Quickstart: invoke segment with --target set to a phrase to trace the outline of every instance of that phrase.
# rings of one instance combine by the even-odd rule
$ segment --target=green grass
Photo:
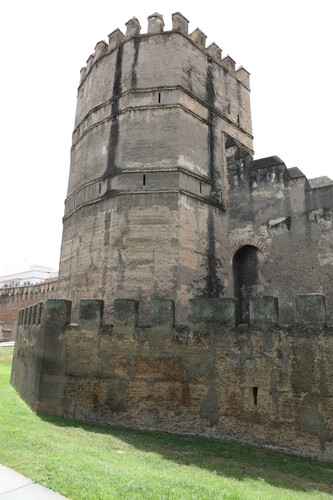
[[[157,433],[77,422],[34,414],[18,396],[9,383],[12,348],[0,348],[0,462],[18,471],[39,483],[72,499],[111,499],[115,498],[158,499],[317,499],[331,498],[333,492],[333,467],[211,439]]]

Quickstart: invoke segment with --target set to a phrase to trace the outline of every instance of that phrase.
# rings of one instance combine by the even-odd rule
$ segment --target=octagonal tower
[[[142,34],[138,19],[133,18],[126,23],[126,35],[117,29],[109,35],[109,43],[99,42],[81,72],[71,158],[70,174],[65,209],[60,266],[58,296],[72,299],[75,312],[81,298],[94,297],[104,299],[111,314],[113,298],[137,298],[142,305],[141,318],[143,322],[150,299],[158,298],[175,299],[177,321],[185,321],[188,299],[195,297],[219,297],[225,295],[226,275],[223,271],[226,259],[223,249],[227,229],[224,220],[227,192],[225,149],[225,138],[229,136],[252,155],[249,73],[243,68],[236,70],[232,57],[221,58],[221,50],[214,42],[206,48],[206,36],[198,28],[188,36],[188,20],[179,13],[172,14],[172,31],[164,31],[163,17],[157,13],[148,17],[148,33]]]

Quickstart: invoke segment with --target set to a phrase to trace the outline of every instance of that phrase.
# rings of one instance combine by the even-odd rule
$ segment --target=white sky
[[[232,0],[206,3],[189,1],[148,1],[60,0],[53,2],[38,0],[11,0],[2,3],[0,35],[2,76],[0,80],[1,118],[1,226],[0,275],[20,271],[35,263],[58,268],[61,241],[63,205],[66,194],[70,159],[71,134],[73,129],[79,73],[97,43],[118,27],[125,33],[125,24],[133,15],[139,19],[143,32],[147,32],[147,16],[157,11],[164,15],[165,29],[171,29],[171,13],[179,11],[190,20],[190,32],[199,27],[207,36],[207,46],[214,40],[223,50],[223,56],[228,54],[251,73],[252,107],[255,159],[276,154],[282,158],[288,167],[298,166],[308,178],[326,175],[333,178],[332,141],[333,94],[332,89],[333,72],[332,65],[333,36],[332,21],[332,0],[280,0],[276,2],[265,0]]]

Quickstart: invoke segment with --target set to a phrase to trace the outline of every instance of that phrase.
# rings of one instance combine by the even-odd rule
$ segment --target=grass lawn
[[[329,499],[333,494],[333,467],[211,439],[165,434],[78,422],[34,414],[18,396],[9,383],[12,348],[0,348],[0,463],[18,471],[35,481],[72,499],[111,499],[115,498],[156,499],[294,499]]]

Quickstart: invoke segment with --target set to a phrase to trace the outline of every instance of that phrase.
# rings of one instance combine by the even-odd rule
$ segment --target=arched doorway
[[[234,255],[233,260],[234,292],[234,293],[239,302],[239,316],[240,323],[249,323],[249,298],[256,295],[257,285],[259,284],[258,267],[258,248],[251,245],[245,245],[238,250]]]

